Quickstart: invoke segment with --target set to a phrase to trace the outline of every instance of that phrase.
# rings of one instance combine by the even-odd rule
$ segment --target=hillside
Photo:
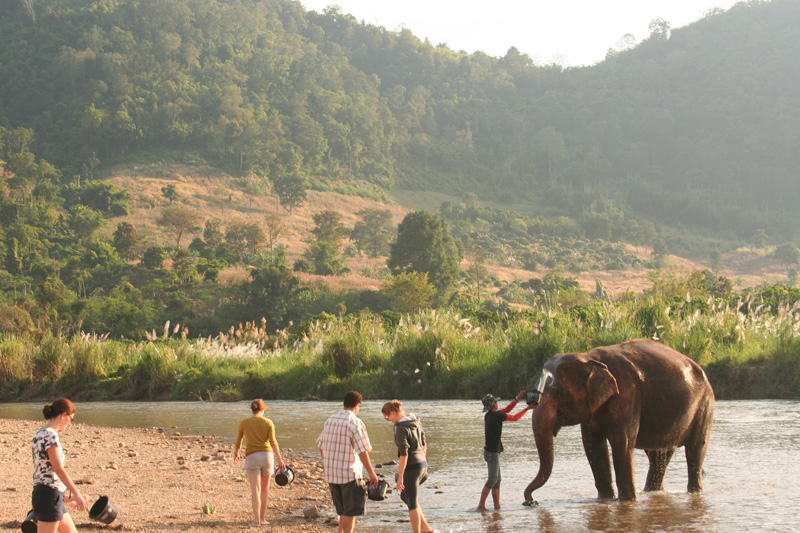
[[[363,23],[334,7],[322,13],[307,12],[294,0],[174,0],[131,2],[36,0],[34,18],[21,1],[0,3],[0,128],[30,128],[32,136],[14,143],[14,150],[33,150],[59,169],[62,183],[143,154],[160,160],[164,151],[202,154],[202,160],[233,175],[254,177],[279,190],[327,187],[336,182],[380,194],[403,188],[460,195],[472,191],[483,200],[518,204],[524,211],[547,217],[567,216],[575,220],[621,211],[628,221],[647,222],[691,236],[698,235],[742,243],[763,232],[773,245],[797,239],[800,222],[796,170],[800,165],[800,100],[798,70],[800,5],[792,0],[742,2],[727,11],[717,11],[684,28],[671,29],[665,20],[636,46],[610,52],[606,60],[590,68],[563,69],[557,65],[538,65],[512,47],[503,58],[461,53],[422,41],[407,30],[395,32]],[[9,161],[12,173],[24,170],[21,162]]]
[[[366,208],[389,209],[396,224],[410,211],[424,209],[437,214],[442,202],[459,202],[457,197],[432,192],[398,191],[388,203],[332,192],[308,191],[308,200],[290,213],[280,206],[279,198],[273,194],[253,198],[239,187],[235,178],[211,167],[195,167],[162,163],[136,166],[120,166],[109,171],[107,181],[132,191],[132,214],[114,219],[115,223],[128,222],[136,226],[147,239],[149,245],[173,246],[172,238],[155,222],[168,202],[162,195],[161,188],[174,184],[182,203],[192,207],[202,214],[203,218],[217,218],[227,223],[238,220],[252,222],[261,220],[269,213],[278,214],[287,228],[276,244],[285,246],[289,264],[305,253],[312,238],[313,215],[326,209],[341,213],[344,226],[351,229],[358,219],[356,213]],[[723,254],[722,267],[717,273],[732,280],[738,289],[786,280],[786,269],[770,256],[769,248],[761,251],[742,248]],[[614,271],[595,269],[574,274],[582,289],[592,293],[598,279],[611,294],[619,294],[629,291],[640,293],[650,287],[652,270],[641,267]],[[380,290],[381,280],[359,274],[367,267],[376,273],[386,267],[386,257],[372,259],[362,256],[344,258],[344,262],[354,273],[343,278],[300,273],[305,282],[321,284],[335,289]],[[488,272],[505,283],[542,277],[553,269],[540,268],[534,271],[487,263]],[[708,262],[670,255],[667,261],[668,269],[681,272],[710,268]],[[652,248],[628,245],[625,251],[647,262],[652,256]],[[234,267],[221,274],[221,280],[244,280],[247,276],[245,269]],[[191,237],[203,234],[200,226]],[[107,227],[104,231],[110,237],[113,228]],[[463,260],[462,269],[468,269],[468,261]]]

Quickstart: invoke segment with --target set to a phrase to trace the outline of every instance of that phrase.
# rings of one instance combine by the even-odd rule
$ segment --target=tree
[[[230,246],[232,251],[239,255],[247,253],[255,253],[258,247],[264,243],[265,239],[264,232],[257,223],[235,222],[226,229],[225,240]]]
[[[480,289],[481,285],[488,275],[488,271],[485,266],[486,256],[485,250],[477,249],[473,248],[466,251],[465,255],[469,262],[469,266],[466,272],[470,280],[474,283],[476,296],[480,298]]]
[[[390,254],[387,264],[394,276],[404,272],[427,273],[431,284],[437,289],[439,296],[443,296],[454,283],[457,275],[460,258],[458,250],[444,220],[426,211],[415,211],[407,215],[399,225],[395,242],[391,246]]]
[[[305,180],[298,174],[287,174],[274,179],[274,189],[279,198],[279,202],[283,206],[291,213],[293,209],[303,204],[307,197]]]
[[[383,284],[384,291],[394,300],[395,308],[402,312],[408,313],[429,307],[433,298],[436,293],[436,288],[429,282],[427,273],[411,272],[405,272],[392,277]]]
[[[176,247],[180,247],[180,242],[183,235],[188,231],[194,228],[200,219],[200,215],[193,209],[189,207],[181,205],[172,205],[164,208],[160,218],[155,222],[159,225],[166,228],[176,240]]]
[[[143,254],[141,262],[142,266],[150,270],[156,270],[163,267],[164,260],[166,255],[164,249],[158,246],[154,246],[147,248]]]
[[[101,213],[89,207],[82,205],[77,205],[70,208],[67,220],[69,226],[83,245],[93,240],[95,233],[106,223]]]
[[[342,264],[339,258],[339,252],[332,243],[325,241],[313,241],[310,245],[308,253],[310,261],[313,265],[313,273],[319,275],[325,275],[329,276],[338,274],[342,268]]]
[[[203,237],[206,245],[211,248],[215,248],[223,242],[223,234],[221,228],[221,221],[216,218],[210,218],[205,223]]]
[[[331,244],[338,250],[342,239],[346,232],[344,227],[341,222],[342,216],[336,211],[326,210],[312,216],[316,227],[311,231],[318,242],[327,242]]]
[[[179,196],[177,192],[175,184],[170,184],[161,188],[162,195],[168,200],[170,205],[176,200],[177,200]]]
[[[713,250],[710,255],[710,264],[711,268],[714,273],[718,273],[722,267],[723,263],[723,254],[718,250]]]
[[[800,250],[794,243],[788,242],[777,247],[773,255],[782,263],[788,267],[795,264],[800,263]]]
[[[250,281],[243,286],[245,303],[245,320],[260,316],[266,318],[268,324],[278,327],[283,326],[285,317],[299,285],[299,280],[280,261],[265,268],[250,270]]]
[[[113,235],[113,245],[121,257],[127,260],[131,260],[137,257],[141,239],[135,227],[131,224],[127,222],[120,222]]]
[[[172,269],[178,276],[182,283],[185,283],[192,280],[197,273],[196,266],[198,258],[187,249],[179,249],[176,253],[173,259]]]
[[[366,209],[356,213],[361,217],[360,221],[356,223],[351,233],[351,237],[355,243],[359,251],[365,253],[369,257],[373,258],[384,255],[387,255],[390,249],[390,239],[393,228],[391,211],[387,210],[373,209]]]
[[[268,213],[265,217],[264,231],[267,245],[271,254],[275,244],[280,236],[285,231],[286,225],[277,213]]]

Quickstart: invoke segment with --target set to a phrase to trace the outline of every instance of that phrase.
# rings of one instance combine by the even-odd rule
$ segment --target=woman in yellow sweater
[[[274,469],[274,457],[277,457],[279,468],[283,470],[286,466],[281,456],[272,421],[264,417],[266,406],[262,399],[256,399],[251,404],[252,416],[240,421],[237,436],[234,447],[234,462],[238,464],[240,458],[239,453],[243,438],[246,440],[245,455],[245,470],[248,476],[251,490],[251,500],[254,517],[254,521],[250,523],[250,527],[257,527],[268,523],[265,518],[269,492],[269,485]]]

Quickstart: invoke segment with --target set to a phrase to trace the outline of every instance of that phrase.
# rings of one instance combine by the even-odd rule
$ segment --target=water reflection
[[[496,512],[490,512],[482,513],[482,520],[485,531],[495,533],[499,533],[504,531],[502,522],[503,518],[501,512],[494,511]]]
[[[499,532],[540,531],[546,533],[593,531],[665,531],[672,532],[781,531],[798,530],[800,499],[800,463],[797,459],[797,445],[800,441],[800,401],[718,402],[705,469],[705,492],[700,495],[686,494],[686,466],[682,448],[675,454],[665,477],[665,492],[639,494],[639,502],[597,502],[592,474],[583,452],[578,427],[564,428],[555,441],[555,462],[550,481],[533,495],[540,505],[530,508],[521,506],[523,490],[539,467],[528,418],[504,425],[502,511],[481,514],[474,511],[487,470],[481,454],[483,435],[482,409],[479,401],[409,401],[403,406],[421,418],[429,440],[430,477],[421,495],[421,503],[432,525],[440,532]],[[79,403],[76,422],[113,426],[158,427],[186,433],[214,434],[233,439],[239,419],[249,416],[248,402],[225,404],[190,402],[98,403]],[[274,420],[281,447],[317,454],[314,442],[325,419],[339,408],[340,402],[295,402],[269,401],[267,415]],[[391,428],[380,415],[381,400],[366,401],[360,414],[368,428],[374,449],[371,457],[378,463],[397,458]],[[397,498],[371,503],[360,530],[372,533],[409,532],[410,525],[396,521],[406,517],[405,508]],[[41,419],[42,403],[0,404],[0,417]],[[636,451],[636,485],[641,492],[648,464],[643,452]],[[387,476],[393,476],[394,469],[382,469]]]

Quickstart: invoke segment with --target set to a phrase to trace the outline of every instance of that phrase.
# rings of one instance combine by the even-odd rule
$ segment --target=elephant
[[[557,354],[545,363],[537,388],[538,404],[532,415],[532,428],[540,462],[538,473],[524,491],[525,502],[531,501],[531,493],[545,484],[551,475],[554,458],[554,438],[561,427],[580,424],[583,446],[592,471],[599,499],[615,499],[608,449],[610,443],[619,500],[637,500],[634,478],[634,448],[644,449],[650,463],[644,491],[662,490],[665,471],[676,447],[684,446],[688,471],[688,492],[702,492],[703,461],[708,447],[715,405],[714,392],[702,368],[690,358],[663,344],[647,339],[638,339],[614,345],[595,348],[583,353]]]

